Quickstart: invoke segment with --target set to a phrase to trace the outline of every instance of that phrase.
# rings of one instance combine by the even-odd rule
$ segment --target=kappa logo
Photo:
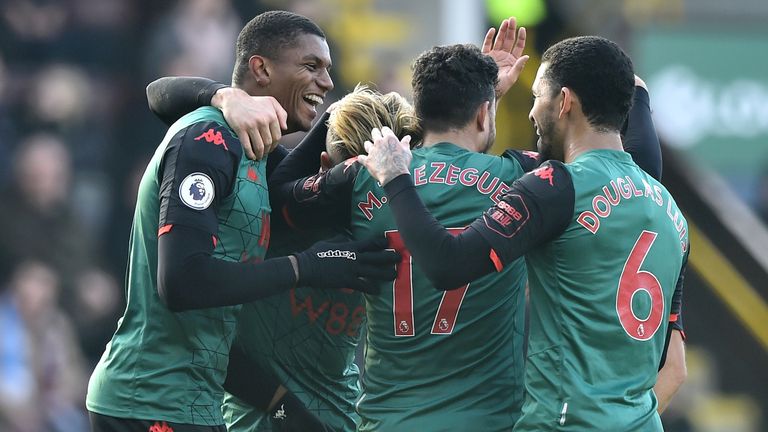
[[[197,141],[204,139],[208,142],[218,146],[220,145],[224,147],[225,150],[228,150],[228,147],[220,131],[216,131],[212,128],[195,138],[196,142]]]
[[[553,187],[553,167],[549,166],[543,166],[533,171],[532,173],[543,180],[548,180],[549,184]]]
[[[181,200],[186,206],[196,210],[203,210],[209,207],[213,200],[215,193],[213,182],[210,177],[203,173],[197,172],[188,175],[181,183],[179,190],[179,196]]]
[[[522,151],[522,154],[530,158],[535,160],[539,160],[539,154],[538,152],[530,151]]]
[[[173,432],[173,429],[164,421],[162,422],[155,422],[154,425],[150,426],[148,430],[148,432]]]
[[[335,250],[330,250],[322,252],[318,252],[317,255],[320,258],[345,258],[351,260],[356,260],[356,253],[351,251]]]

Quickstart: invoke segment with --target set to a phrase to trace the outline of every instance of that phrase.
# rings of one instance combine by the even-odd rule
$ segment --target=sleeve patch
[[[182,202],[188,207],[195,210],[206,210],[211,204],[215,195],[215,189],[212,179],[206,174],[199,172],[195,172],[184,178],[179,187],[179,196]]]
[[[494,221],[500,229],[496,229],[486,218],[486,224],[490,229],[507,238],[514,236],[528,221],[530,217],[530,213],[522,197],[517,194],[507,194],[493,207],[487,212],[486,217]]]

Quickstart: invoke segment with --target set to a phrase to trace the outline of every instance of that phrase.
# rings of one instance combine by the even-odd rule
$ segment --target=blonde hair
[[[366,153],[363,145],[365,141],[371,139],[371,129],[387,126],[392,129],[396,136],[401,138],[406,135],[411,135],[411,148],[421,143],[422,133],[419,120],[412,105],[402,96],[395,92],[383,94],[359,83],[354,90],[342,98],[330,115],[328,122],[328,140],[327,149],[329,153],[337,152],[344,159]]]

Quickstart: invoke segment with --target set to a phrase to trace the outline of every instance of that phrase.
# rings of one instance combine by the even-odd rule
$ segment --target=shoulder
[[[181,151],[185,156],[214,162],[222,158],[239,160],[242,155],[242,147],[239,140],[228,127],[217,121],[210,119],[202,119],[185,126],[176,134],[174,139],[169,143],[169,148],[179,146]]]
[[[560,161],[550,160],[543,163],[535,169],[527,173],[515,183],[517,186],[522,187],[536,195],[551,195],[566,190],[573,191],[573,185],[571,175],[566,165]]]
[[[541,164],[541,157],[538,152],[530,151],[524,151],[511,149],[507,149],[500,157],[513,160],[519,163],[524,172],[528,172],[533,170]]]

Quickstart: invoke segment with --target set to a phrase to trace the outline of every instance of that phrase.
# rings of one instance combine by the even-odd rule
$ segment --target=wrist
[[[215,91],[210,101],[210,105],[220,110],[223,110],[224,103],[229,94],[231,94],[236,90],[231,87],[222,87]]]

